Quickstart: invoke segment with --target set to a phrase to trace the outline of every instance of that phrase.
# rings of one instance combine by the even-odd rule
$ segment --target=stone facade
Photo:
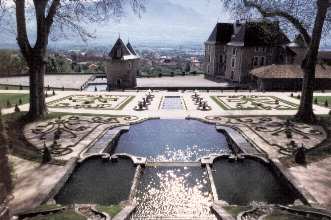
[[[280,64],[285,62],[286,55],[286,51],[283,46],[290,42],[288,38],[280,31],[278,23],[258,22],[251,22],[241,23],[237,22],[233,24],[225,23],[218,23],[209,38],[205,44],[205,68],[206,78],[214,80],[226,80],[242,84],[248,83],[250,78],[249,75],[249,71],[254,68],[266,65],[275,64]]]
[[[120,89],[135,88],[137,84],[136,83],[136,77],[138,73],[139,69],[140,58],[134,50],[129,42],[126,46],[120,38],[119,38],[115,44],[113,48],[109,54],[109,58],[106,63],[106,70],[108,89]]]

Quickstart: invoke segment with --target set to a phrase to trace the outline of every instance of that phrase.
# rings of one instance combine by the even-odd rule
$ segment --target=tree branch
[[[46,22],[45,13],[47,4],[47,0],[33,0],[35,8],[36,17],[37,27],[37,36],[36,45],[35,43],[34,49],[46,49],[46,48],[48,41],[48,35],[46,27]]]
[[[284,11],[278,10],[272,10],[268,11],[267,9],[263,9],[263,7],[257,3],[252,2],[247,0],[243,0],[245,6],[250,8],[254,8],[258,10],[260,14],[264,17],[281,17],[289,21],[302,35],[307,45],[309,45],[311,41],[311,37],[307,30],[300,21],[300,20],[296,18],[288,13]]]
[[[60,5],[60,0],[53,0],[53,1],[48,11],[48,14],[46,18],[47,32],[49,35],[51,28],[51,27],[54,21],[54,18],[57,12],[57,10]]]

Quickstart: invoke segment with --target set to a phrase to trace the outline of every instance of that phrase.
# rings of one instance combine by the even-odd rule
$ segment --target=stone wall
[[[107,61],[106,69],[107,81],[108,86],[112,89],[121,89],[132,88],[136,87],[137,83],[136,82],[136,77],[138,72],[139,66],[139,59],[133,59],[129,60],[111,60]]]

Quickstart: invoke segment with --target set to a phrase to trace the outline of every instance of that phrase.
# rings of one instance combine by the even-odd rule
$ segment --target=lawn
[[[66,211],[65,211],[53,214],[41,216],[41,215],[34,217],[30,218],[30,220],[86,220],[86,218],[78,214],[73,211],[68,211],[70,210]]]
[[[271,214],[265,217],[264,219],[267,220],[314,220],[317,218],[311,218],[303,216],[290,214],[289,213],[278,210],[276,210]]]
[[[121,211],[122,207],[121,209],[120,205],[116,205],[104,206],[98,205],[96,208],[98,211],[107,213],[109,216],[113,217],[118,214]]]
[[[246,211],[252,208],[251,206],[224,206],[223,208],[232,216],[235,218],[241,213],[241,212]]]
[[[25,104],[29,102],[29,94],[25,94],[11,93],[0,93],[0,107],[2,108],[6,108],[15,106],[15,104],[20,104],[20,99],[22,104]],[[10,106],[7,105],[10,104]]]
[[[327,107],[331,107],[331,96],[314,96],[314,104],[320,105],[321,106],[325,106],[325,102],[327,101],[328,105]]]

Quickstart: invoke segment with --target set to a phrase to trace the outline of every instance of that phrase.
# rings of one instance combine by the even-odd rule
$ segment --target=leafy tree
[[[302,92],[299,110],[296,116],[297,119],[309,123],[315,121],[315,116],[313,110],[313,94],[315,83],[315,71],[320,43],[323,34],[327,35],[330,29],[331,19],[331,14],[330,10],[331,4],[331,0],[259,0],[221,0],[227,8],[229,8],[240,18],[249,18],[259,16],[270,19],[276,19],[281,22],[282,27],[288,31],[293,33],[294,32],[301,34],[308,47],[304,60],[301,65],[304,73]]]
[[[127,2],[131,4],[133,10],[138,14],[143,8],[143,0],[0,0],[0,21],[6,29],[10,25],[6,22],[6,18],[9,20],[15,17],[16,23],[16,39],[21,52],[29,68],[30,88],[30,108],[27,116],[30,119],[40,118],[46,114],[46,108],[44,90],[44,76],[47,64],[47,51],[49,38],[57,39],[63,37],[67,37],[72,33],[77,33],[84,41],[93,36],[84,27],[89,23],[93,22],[97,23],[105,21],[110,18],[118,18],[124,13],[124,4]],[[30,26],[36,26],[34,35],[37,36],[33,45],[28,33],[32,29],[27,26],[32,19],[36,23]]]
[[[23,58],[17,51],[9,50],[0,50],[0,74],[9,76],[11,75],[15,75],[23,73],[23,72],[26,68],[26,65]]]

